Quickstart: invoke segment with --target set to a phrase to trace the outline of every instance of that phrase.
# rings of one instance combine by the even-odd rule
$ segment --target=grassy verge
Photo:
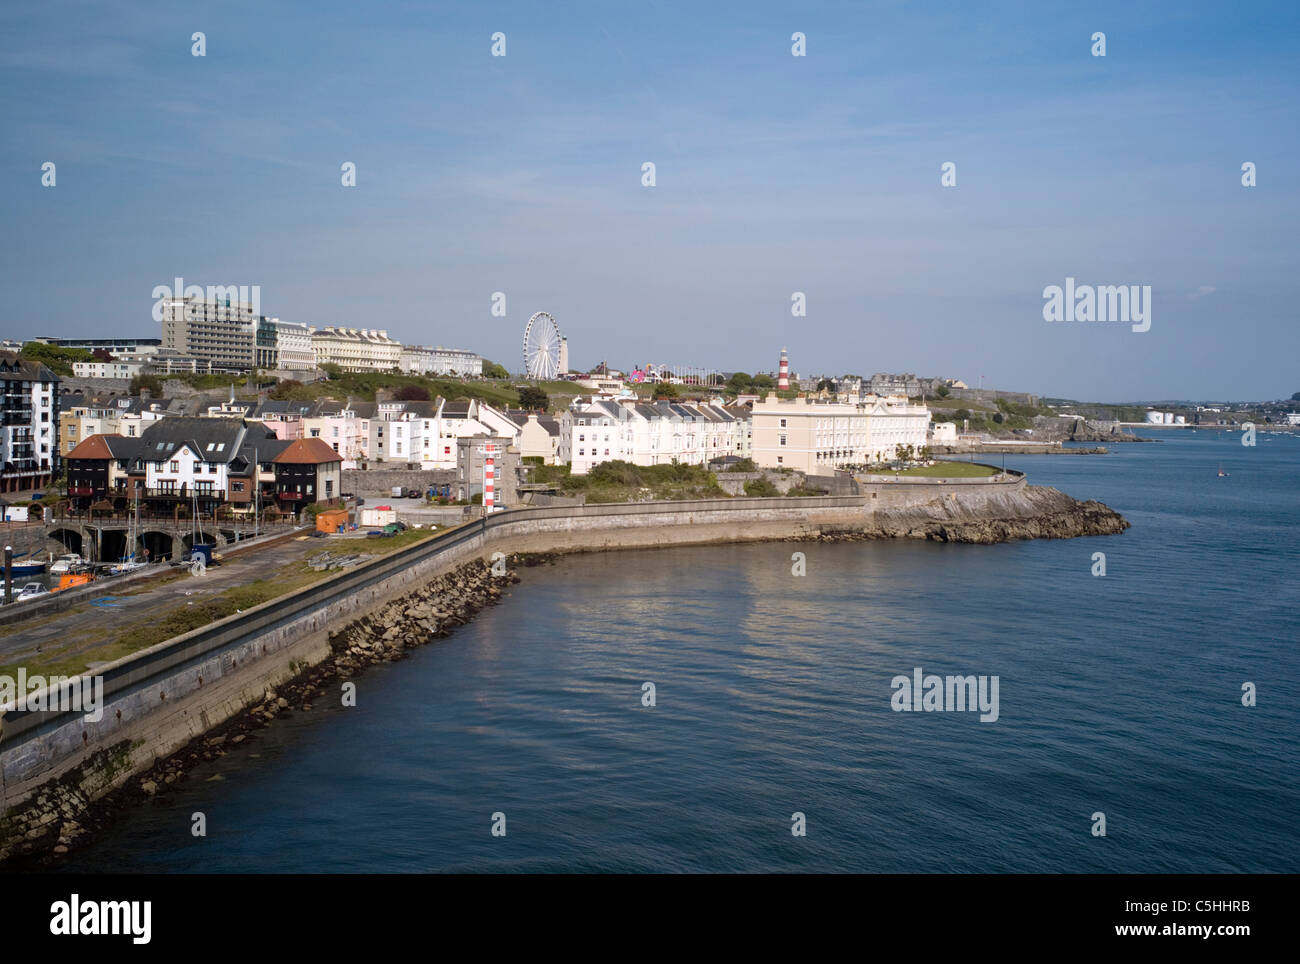
[[[879,473],[909,477],[956,478],[980,478],[994,476],[999,470],[982,464],[956,461],[940,461],[934,466],[918,466],[896,472]]]
[[[588,503],[609,503],[654,500],[680,500],[702,498],[727,498],[727,493],[719,486],[715,475],[700,466],[680,465],[637,466],[624,461],[611,461],[596,465],[587,475],[572,475],[568,466],[537,466],[533,468],[531,481],[555,485],[560,494],[568,496],[584,494]]]

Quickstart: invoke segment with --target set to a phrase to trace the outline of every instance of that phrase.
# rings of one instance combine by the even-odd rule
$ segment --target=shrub
[[[751,496],[768,497],[777,496],[780,494],[775,485],[769,480],[765,478],[761,478],[745,482],[744,489],[746,495]]]

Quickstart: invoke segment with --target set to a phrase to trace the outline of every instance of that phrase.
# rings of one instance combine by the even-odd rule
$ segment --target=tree
[[[142,390],[148,390],[152,396],[161,398],[163,394],[163,386],[161,381],[157,376],[149,374],[139,374],[132,378],[129,385],[129,394],[133,396],[139,396]]]
[[[43,364],[57,374],[70,377],[74,374],[72,364],[78,361],[91,361],[94,357],[90,351],[47,344],[41,342],[27,341],[20,351],[20,357]]]
[[[276,384],[268,393],[268,397],[274,400],[288,400],[293,398],[295,390],[302,387],[302,382],[291,379],[286,379],[276,383]]]
[[[731,376],[727,382],[727,387],[732,391],[738,394],[748,391],[752,386],[752,378],[748,373],[737,371]]]
[[[406,385],[396,390],[393,396],[394,399],[400,401],[430,401],[430,396],[429,391],[424,387],[417,385]]]
[[[823,378],[818,383],[815,390],[819,392],[826,391],[833,393],[836,391],[836,386],[834,382],[827,378]]]
[[[504,366],[491,361],[485,358],[483,361],[483,377],[502,379],[509,378],[509,373]]]
[[[945,384],[941,384],[937,387],[936,392],[937,396],[941,398],[947,398],[950,394],[950,388]]]
[[[657,399],[665,399],[670,400],[678,398],[680,394],[678,387],[670,383],[664,382],[655,386],[654,391],[654,397]]]
[[[536,386],[526,385],[519,389],[519,401],[521,408],[532,410],[547,410],[549,403],[549,398],[545,391]]]
[[[331,380],[335,380],[342,376],[343,372],[340,366],[334,363],[326,362],[319,366],[320,370]]]
[[[1291,397],[1290,401],[1300,401],[1300,392],[1295,392]]]
[[[761,374],[753,377],[752,381],[753,387],[769,389],[774,388],[776,383],[769,375]]]

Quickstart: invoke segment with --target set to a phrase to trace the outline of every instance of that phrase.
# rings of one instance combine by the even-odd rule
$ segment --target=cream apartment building
[[[803,397],[785,401],[771,394],[753,406],[753,459],[760,467],[787,467],[810,474],[831,474],[837,466],[893,460],[902,446],[911,445],[917,450],[926,445],[930,414],[926,406],[910,404],[905,396],[868,396],[860,403],[822,402]]]
[[[386,331],[380,330],[337,327],[323,327],[312,332],[312,347],[317,367],[327,364],[335,364],[345,372],[390,371],[399,368],[402,347],[401,343],[389,337]]]

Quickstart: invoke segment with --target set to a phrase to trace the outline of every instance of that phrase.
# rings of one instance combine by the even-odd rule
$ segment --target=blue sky
[[[0,335],[153,334],[151,290],[162,283],[260,284],[263,312],[302,323],[382,327],[403,341],[468,347],[518,370],[522,327],[533,310],[550,310],[569,339],[573,364],[667,362],[752,371],[772,368],[785,345],[798,372],[915,371],[1039,393],[1092,399],[1271,398],[1298,392],[1300,19],[1296,4],[561,3],[49,3],[6,6],[0,16],[0,174],[4,175]],[[1078,283],[1152,285],[1152,329],[1042,320],[1044,286]],[[808,317],[791,317],[791,292],[807,294]],[[507,318],[489,314],[492,292],[507,293]],[[957,164],[957,187],[940,187],[942,162]],[[1257,164],[1258,187],[1241,187],[1242,162]],[[792,32],[807,34],[807,57],[790,56]],[[357,187],[340,186],[342,162],[357,164]],[[207,57],[190,56],[192,32],[206,33]],[[1090,56],[1092,32],[1106,32],[1107,56]],[[57,186],[40,186],[43,162],[57,163]],[[507,56],[490,56],[492,32],[506,33]],[[657,186],[641,186],[642,162],[656,163]]]

